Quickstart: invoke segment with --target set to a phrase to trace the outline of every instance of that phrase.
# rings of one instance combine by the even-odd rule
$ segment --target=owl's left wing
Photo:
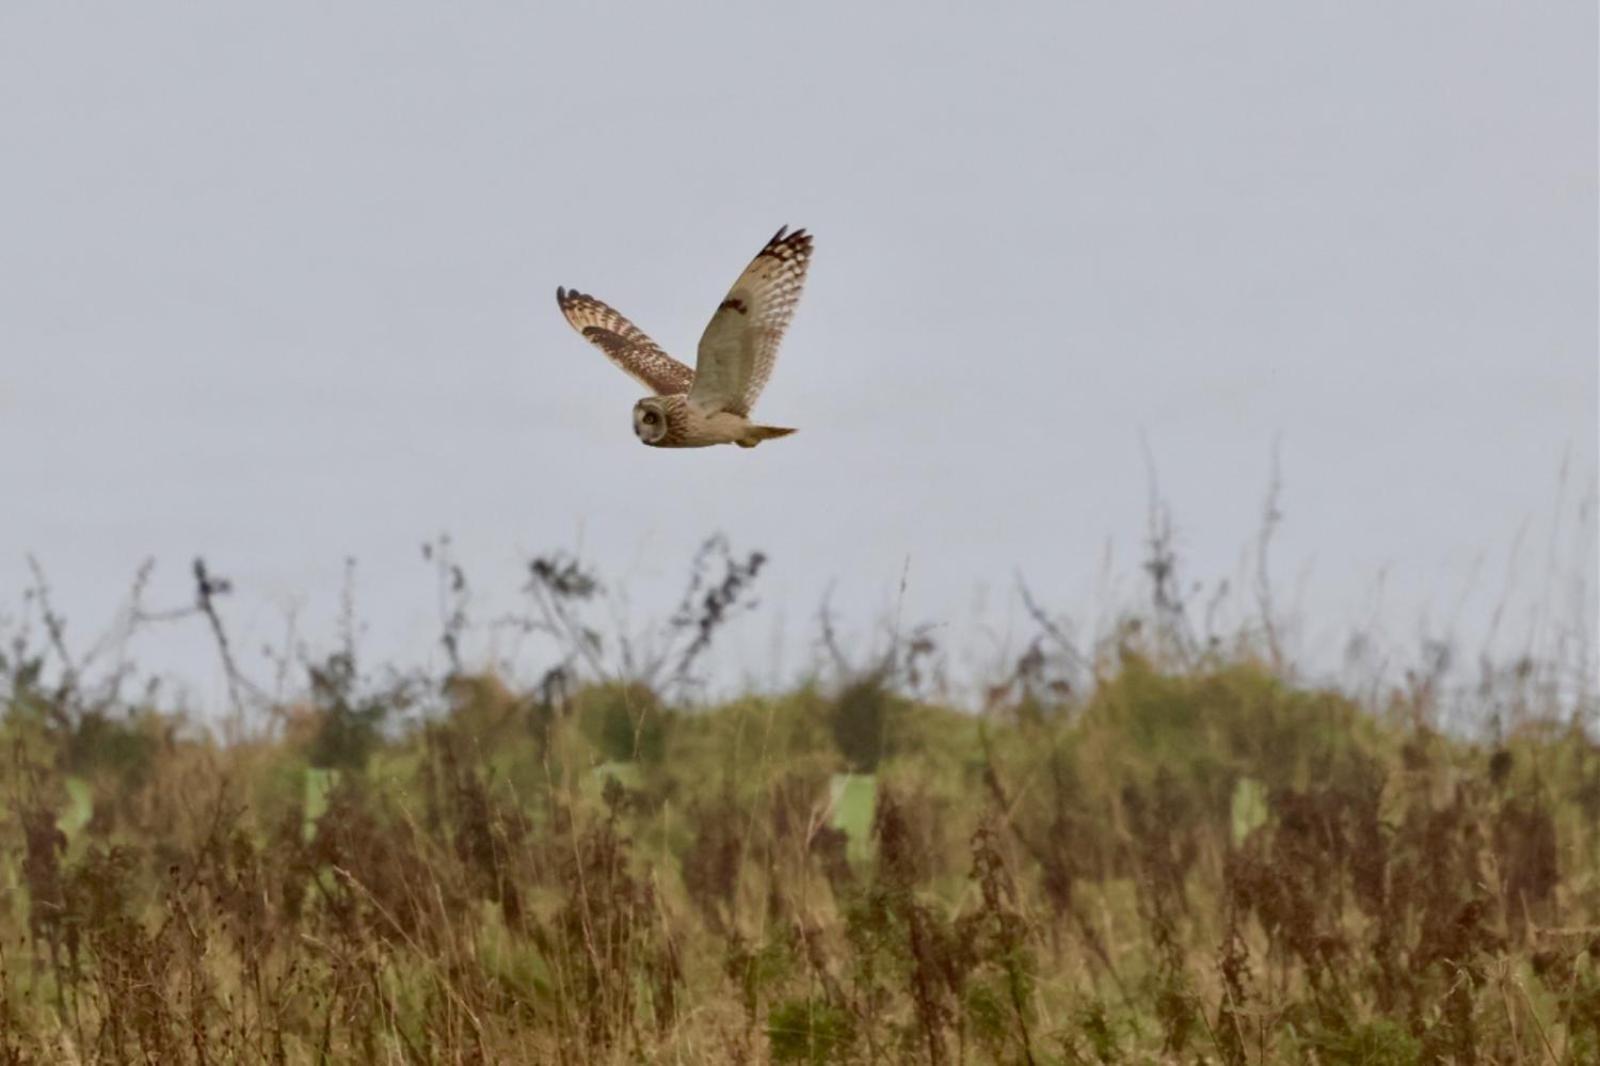
[[[733,285],[701,337],[690,400],[703,408],[747,415],[772,373],[782,338],[791,321],[802,290],[813,247],[812,237],[802,229],[789,234],[785,226],[765,245]]]
[[[558,304],[564,316],[578,332],[607,355],[614,364],[658,395],[668,395],[688,392],[693,379],[693,371],[660,348],[652,339],[624,316],[595,297],[573,290],[557,288]]]

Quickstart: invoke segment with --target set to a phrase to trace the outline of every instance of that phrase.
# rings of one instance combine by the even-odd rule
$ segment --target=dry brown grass
[[[698,578],[682,614],[685,644],[658,659],[657,685],[582,684],[582,602],[596,586],[570,561],[544,561],[532,571],[541,624],[580,643],[530,692],[452,669],[446,678],[367,678],[348,649],[314,664],[303,700],[274,706],[272,733],[221,741],[171,713],[96,695],[79,671],[54,677],[23,641],[4,656],[5,787],[0,817],[0,1062],[439,1062],[1582,1063],[1600,1061],[1600,751],[1577,705],[1527,712],[1538,691],[1490,695],[1523,701],[1519,722],[1491,744],[1438,731],[1427,685],[1403,686],[1374,702],[1288,682],[1270,657],[1195,647],[1171,608],[1085,657],[1046,627],[978,716],[915,699],[913,645],[847,668],[827,684],[690,711],[674,704],[671,667],[693,664],[760,565],[728,557],[729,579]],[[835,808],[836,775],[871,773],[872,815]],[[217,578],[206,573],[199,615],[222,634]],[[404,726],[390,713],[421,700],[442,706]],[[461,610],[448,607],[445,634],[460,633]]]

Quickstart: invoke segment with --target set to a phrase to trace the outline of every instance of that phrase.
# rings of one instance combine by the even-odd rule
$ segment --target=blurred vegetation
[[[541,682],[523,689],[458,667],[437,678],[364,675],[352,649],[304,663],[305,693],[268,703],[270,726],[209,730],[177,712],[91,686],[59,642],[16,639],[0,660],[0,733],[7,769],[0,819],[0,1062],[1434,1063],[1600,1061],[1600,746],[1592,734],[1593,697],[1520,715],[1478,738],[1436,729],[1435,689],[1406,683],[1368,699],[1295,681],[1268,644],[1195,648],[1171,606],[1082,654],[1049,624],[975,714],[921,694],[929,637],[915,632],[872,661],[850,663],[791,692],[704,705],[673,684],[673,669],[698,657],[760,565],[728,557],[736,583],[697,578],[682,610],[684,643],[620,681],[583,675],[598,642],[577,611],[597,586],[568,560],[531,567],[536,623],[564,636],[565,653]],[[194,611],[227,639],[205,575]],[[460,633],[461,611],[446,611],[445,634]]]

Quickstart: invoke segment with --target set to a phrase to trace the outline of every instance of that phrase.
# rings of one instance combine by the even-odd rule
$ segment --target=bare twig
[[[233,655],[232,648],[216,604],[216,598],[232,591],[231,580],[212,574],[201,557],[195,557],[192,568],[196,586],[195,609],[205,617],[209,624],[224,668],[230,701],[235,713],[243,718],[244,706],[241,690],[247,688],[254,692],[259,692],[242,674]]]
[[[26,558],[33,578],[32,593],[40,604],[41,619],[52,648],[61,662],[62,668],[61,680],[58,686],[58,699],[65,699],[76,691],[78,678],[78,667],[65,642],[65,621],[53,608],[49,584],[36,557],[30,554]]]
[[[1257,544],[1256,561],[1256,597],[1263,627],[1274,668],[1281,669],[1284,663],[1272,598],[1269,568],[1269,548],[1275,532],[1283,517],[1280,506],[1282,484],[1280,462],[1281,438],[1274,441],[1269,482],[1263,506],[1262,521]]]

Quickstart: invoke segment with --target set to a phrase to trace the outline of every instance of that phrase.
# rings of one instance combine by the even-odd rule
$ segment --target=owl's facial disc
[[[663,407],[650,399],[637,402],[633,411],[633,426],[636,436],[645,444],[655,444],[665,437],[668,429],[666,413]]]

